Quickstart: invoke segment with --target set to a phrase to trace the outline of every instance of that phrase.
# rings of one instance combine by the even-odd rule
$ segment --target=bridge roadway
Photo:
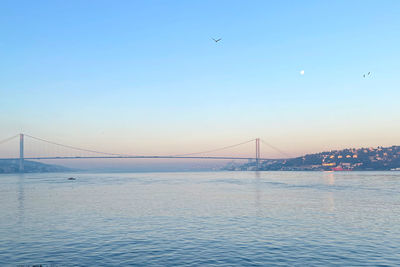
[[[84,157],[72,156],[66,156],[64,157],[24,157],[23,160],[43,160],[66,159],[208,159],[231,160],[272,160],[266,158],[244,157],[234,157],[212,156],[88,156]],[[22,158],[0,158],[0,160],[19,160]]]

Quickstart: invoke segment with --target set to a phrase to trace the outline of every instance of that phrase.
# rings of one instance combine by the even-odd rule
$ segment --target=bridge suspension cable
[[[0,145],[1,144],[5,143],[19,136],[19,134],[13,136],[0,141]]]
[[[262,143],[270,148],[271,148],[288,158],[292,157],[285,152],[274,146],[261,139],[253,139],[242,142],[235,144],[214,149],[203,151],[190,153],[169,155],[165,156],[141,156],[125,154],[104,152],[100,151],[82,148],[68,145],[64,145],[59,143],[25,134],[26,135],[21,135],[39,141],[57,146],[70,149],[89,153],[93,153],[108,156],[104,158],[114,157],[141,158],[141,157],[145,158],[149,157],[160,158],[179,157],[177,158],[184,157],[188,157],[196,155],[222,151],[225,150],[243,145],[259,140]],[[0,141],[0,145],[20,136],[18,133],[18,135],[13,136]],[[259,159],[261,157],[258,151],[255,158]],[[75,156],[76,157],[64,157],[67,158],[83,158]],[[45,157],[35,157],[38,158],[47,158]],[[217,158],[223,158],[221,157],[214,157]],[[53,157],[46,157],[49,158],[53,158]],[[88,157],[82,157],[85,158],[90,158]],[[61,157],[54,157],[57,158]]]
[[[259,140],[265,145],[269,147],[283,155],[288,158],[291,158],[291,156],[285,152],[277,148],[272,145],[261,139]]]
[[[118,153],[112,153],[93,150],[82,148],[77,147],[68,145],[64,145],[59,143],[44,139],[40,138],[27,134],[24,135],[35,140],[40,141],[54,145],[70,149],[86,152],[99,154],[111,156],[133,156],[131,155],[124,154]],[[209,153],[216,152],[232,148],[246,144],[255,141],[255,139],[251,139],[244,142],[239,143],[232,145],[222,147],[215,149],[204,151],[190,153],[171,155],[167,155],[174,157],[189,156]],[[19,136],[17,135],[12,138]]]
[[[76,150],[80,151],[93,153],[106,155],[117,156],[124,156],[124,154],[119,154],[113,153],[103,152],[92,150],[81,148],[76,147],[67,145],[65,145],[51,141],[40,138],[35,137],[27,134],[25,134],[25,136],[36,140],[51,144],[62,147]]]
[[[216,152],[224,150],[235,147],[249,143],[255,141],[255,139],[252,139],[250,140],[236,144],[219,148],[211,150],[198,152],[184,154],[172,155],[169,156],[189,156],[193,155],[204,154],[209,153]]]

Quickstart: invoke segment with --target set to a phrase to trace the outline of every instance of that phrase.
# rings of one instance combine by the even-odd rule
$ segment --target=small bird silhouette
[[[370,76],[371,72],[366,73],[368,74],[363,74],[363,78],[367,77],[365,76]]]
[[[222,41],[222,38],[216,39],[212,38],[212,41],[213,39],[216,43],[220,41],[221,39]]]

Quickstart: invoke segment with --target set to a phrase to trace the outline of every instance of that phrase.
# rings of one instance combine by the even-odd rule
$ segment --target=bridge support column
[[[24,171],[24,134],[20,134],[20,150],[19,167],[19,172],[23,173]]]
[[[258,171],[259,167],[260,151],[260,139],[258,138],[256,138],[256,168]]]

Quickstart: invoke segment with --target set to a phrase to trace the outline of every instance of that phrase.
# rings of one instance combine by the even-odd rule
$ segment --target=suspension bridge
[[[264,144],[278,152],[286,158],[290,157],[289,155],[277,148],[259,138],[249,140],[236,144],[210,150],[184,154],[174,155],[135,155],[115,153],[104,152],[77,147],[62,144],[44,139],[21,133],[3,140],[0,140],[0,145],[12,142],[19,139],[19,155],[15,156],[3,157],[0,156],[0,160],[15,160],[19,161],[19,171],[24,173],[24,160],[52,160],[87,159],[196,159],[219,160],[244,160],[255,161],[257,167],[261,161],[272,160],[268,158],[262,158],[261,155],[260,144]],[[25,139],[27,138],[45,144],[74,151],[72,155],[30,155],[26,156],[25,151]],[[206,155],[214,152],[218,152],[244,145],[250,143],[254,143],[255,147],[255,151],[254,156],[214,156]],[[0,147],[0,153],[1,151],[1,145]]]

